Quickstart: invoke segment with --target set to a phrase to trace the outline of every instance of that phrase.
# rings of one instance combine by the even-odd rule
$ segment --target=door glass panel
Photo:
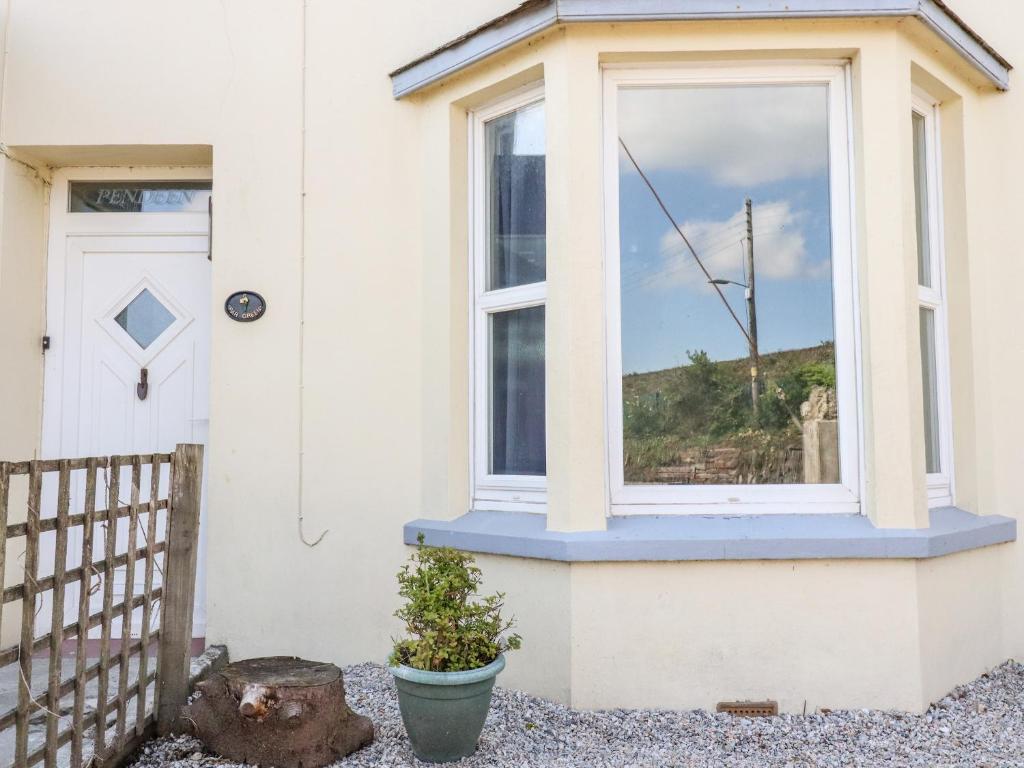
[[[153,296],[148,289],[144,289],[115,316],[114,320],[120,326],[138,343],[141,348],[145,349],[167,329],[175,320],[175,316]]]
[[[486,216],[487,238],[487,290],[493,290],[544,281],[545,277],[546,240],[545,147],[544,104],[534,104],[485,123],[486,143],[485,149],[487,209]]]
[[[491,473],[498,475],[544,475],[546,471],[545,436],[545,399],[544,306],[495,313],[490,317]]]
[[[120,213],[131,212],[151,213],[156,212],[207,212],[213,183],[209,181],[156,181],[136,183],[119,181],[81,182],[70,182],[69,191],[69,211],[79,213],[116,212]]]

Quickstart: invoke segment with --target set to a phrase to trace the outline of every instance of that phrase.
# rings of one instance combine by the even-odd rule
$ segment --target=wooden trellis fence
[[[200,505],[202,445],[179,445],[174,453],[0,463],[0,589],[5,607],[20,600],[20,632],[4,634],[3,620],[18,616],[17,605],[0,614],[0,637],[21,638],[0,649],[0,669],[15,667],[17,701],[0,713],[0,763],[26,768],[42,762],[47,768],[114,765],[151,735],[170,731],[187,696]],[[47,665],[46,680],[33,687],[33,667],[36,662]],[[56,475],[56,497],[50,502],[44,489]],[[20,583],[5,586],[4,574],[23,573]],[[27,487],[12,489],[20,474],[27,476]],[[115,603],[115,582],[123,583],[121,600]],[[48,632],[42,613],[49,606]],[[69,539],[81,550],[69,553]],[[142,578],[141,592],[135,595],[139,574]],[[139,616],[138,632],[133,632],[134,616]],[[43,573],[52,553],[53,568]],[[78,607],[72,622],[64,617]],[[65,601],[70,586],[73,601]]]

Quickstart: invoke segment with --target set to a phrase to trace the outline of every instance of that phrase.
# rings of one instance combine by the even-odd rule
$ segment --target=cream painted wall
[[[48,175],[13,158],[5,149],[0,159],[0,328],[10,329],[0,342],[0,457],[22,460],[37,456],[42,402],[42,358],[41,341],[44,334],[45,290],[44,264],[39,256],[45,249]],[[22,603],[18,601],[0,607],[0,645],[7,647],[15,642],[18,635]],[[25,520],[28,491],[27,476],[12,478],[8,499],[10,523]],[[24,539],[5,541],[4,584],[16,583],[24,552]],[[6,39],[8,20],[6,9],[0,19],[0,37]],[[0,87],[0,126],[4,118],[2,87]],[[0,58],[0,83],[4,76],[5,62]]]
[[[573,676],[572,703],[585,709],[627,706],[712,709],[723,700],[776,700],[784,712],[815,711],[818,707],[847,708],[878,706],[882,691],[888,707],[911,710],[921,709],[919,671],[913,662],[918,653],[914,563],[906,561],[784,562],[585,564],[573,565]]]
[[[590,25],[544,35],[419,96],[393,101],[387,71],[513,6],[514,0],[399,1],[385,12],[371,0],[196,0],[154,5],[121,0],[11,0],[0,140],[47,163],[147,163],[212,151],[215,188],[208,613],[208,640],[228,643],[234,656],[291,653],[344,663],[384,658],[395,624],[394,574],[406,555],[400,525],[415,517],[454,517],[468,507],[468,399],[465,171],[465,109],[543,73],[549,93],[552,274],[551,404],[552,529],[600,528],[605,520],[600,206],[595,89],[599,55],[849,55],[874,87],[857,93],[860,236],[867,404],[872,440],[902,458],[883,462],[870,449],[866,511],[882,525],[923,525],[919,395],[909,386],[919,363],[905,300],[910,290],[906,157],[910,134],[898,138],[916,65],[950,89],[948,145],[964,158],[946,184],[953,309],[959,499],[975,512],[1018,515],[1016,477],[1024,459],[1024,417],[1012,396],[1024,366],[1014,315],[1024,274],[1010,227],[1024,198],[1015,180],[1024,170],[1024,148],[1014,134],[1024,120],[1024,92],[991,93],[974,73],[913,22]],[[483,556],[488,588],[505,589],[526,641],[501,681],[580,706],[708,706],[724,698],[778,696],[785,708],[882,705],[918,709],[945,689],[1024,649],[1024,547],[1012,545],[928,563],[892,562],[573,565]],[[20,376],[0,378],[1,403],[20,420],[0,431],[0,456],[38,447],[45,187],[9,161],[1,168],[0,299],[18,281],[0,351]],[[1010,0],[963,3],[957,10],[1014,62],[1024,61],[1023,10]],[[239,287],[262,291],[269,304],[260,323],[235,325],[219,312],[224,296]]]
[[[409,363],[420,359],[418,192],[410,182],[411,155],[418,115],[391,98],[386,71],[420,51],[425,37],[447,38],[501,10],[500,3],[450,3],[450,15],[412,4],[405,24],[382,45],[364,38],[337,45],[356,17],[373,22],[380,11],[374,3],[293,2],[188,2],[158,7],[113,0],[91,4],[12,1],[2,141],[36,151],[41,161],[73,164],[154,162],[150,145],[213,146],[216,199],[213,303],[241,285],[261,288],[268,300],[268,315],[259,323],[240,327],[215,312],[211,406],[209,640],[230,642],[235,655],[292,652],[339,660],[384,657],[393,627],[393,575],[405,552],[396,530],[419,512],[421,443],[418,367]],[[297,533],[300,489],[309,540],[330,531],[320,548],[308,548]],[[38,426],[29,422],[7,432],[29,446],[39,445]],[[319,614],[334,631],[292,633]],[[23,258],[42,275],[42,247],[22,250]],[[348,454],[378,458],[358,465],[342,458]],[[38,329],[24,328],[37,356]],[[322,350],[303,363],[302,334],[306,348]],[[40,319],[42,307],[36,298],[29,302]],[[39,381],[27,389],[39,401]],[[305,458],[300,486],[300,451]]]
[[[991,551],[966,552],[917,564],[916,574],[921,650],[920,670],[922,681],[923,703],[938,700],[956,685],[967,682],[1006,657],[1001,634],[994,630],[1002,626],[1007,618],[1002,615],[1004,594],[1010,587],[1001,578],[1013,553],[1008,547],[1001,547]]]
[[[268,316],[264,322],[248,326],[229,323],[220,311],[214,315],[209,519],[210,564],[208,605],[211,637],[224,625],[244,627],[237,634],[258,644],[267,634],[256,629],[268,620],[259,614],[280,573],[246,553],[294,538],[298,451],[298,324],[300,215],[302,26],[300,4],[267,2],[183,3],[158,7],[127,2],[103,2],[86,7],[76,3],[12,1],[2,141],[11,146],[64,146],[73,163],[77,146],[84,158],[95,157],[94,145],[213,145],[218,202],[214,224],[217,258],[214,270],[214,300],[239,287],[267,286]],[[148,154],[140,149],[138,162],[145,163]]]
[[[42,349],[45,292],[43,263],[39,256],[45,247],[45,222],[47,182],[37,171],[17,161],[3,156],[0,160],[0,327],[13,330],[5,338],[3,352],[4,374],[0,378],[0,443],[0,455],[25,459],[35,457],[38,447],[38,433],[41,415]]]
[[[1006,94],[980,94],[978,110],[965,114],[965,140],[968,147],[964,191],[968,207],[967,238],[970,247],[972,330],[975,351],[975,395],[978,467],[977,492],[979,510],[1000,512],[1023,519],[1019,488],[1020,469],[1024,464],[1024,413],[1014,404],[1015,381],[1021,376],[1024,341],[1017,329],[1018,287],[1024,283],[1024,264],[1016,255],[1018,249],[1013,223],[1024,204],[1024,189],[1018,181],[1024,164],[1024,144],[1020,141],[1018,127],[1024,119],[1024,98],[1017,73],[1014,90]],[[1001,561],[1003,657],[1024,658],[1024,563],[1024,548],[1017,546]],[[1021,7],[1011,2],[971,2],[972,24],[1018,66],[1024,66],[1024,41],[1018,33]],[[982,592],[981,579],[972,579]]]
[[[0,328],[11,329],[4,336],[0,358],[0,456],[22,460],[37,456],[42,400],[42,355],[44,279],[42,261],[37,257],[44,249],[47,181],[36,171],[15,160],[0,156]],[[9,495],[10,522],[24,521],[28,490],[27,476],[13,478]],[[4,584],[17,583],[15,576],[23,565],[24,539],[14,539],[6,543]],[[0,645],[7,647],[17,638],[21,605],[20,601],[3,606]]]
[[[484,571],[487,590],[505,592],[506,610],[517,619],[516,631],[524,637],[524,649],[509,655],[506,671],[502,673],[501,685],[530,691],[539,696],[563,702],[574,701],[573,661],[576,651],[574,633],[576,625],[570,612],[572,606],[575,575],[568,564],[545,561],[480,555],[477,562]]]

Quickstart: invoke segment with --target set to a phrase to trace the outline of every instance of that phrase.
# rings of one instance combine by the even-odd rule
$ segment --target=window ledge
[[[878,529],[863,515],[794,514],[749,516],[625,516],[609,518],[607,531],[563,533],[545,530],[546,516],[528,513],[472,511],[452,521],[418,519],[404,525],[404,543],[415,544],[421,532],[429,546],[450,546],[466,551],[568,562],[802,559],[926,559],[1016,540],[1016,520],[1001,515],[978,516],[951,506],[930,510],[930,526],[925,529]]]

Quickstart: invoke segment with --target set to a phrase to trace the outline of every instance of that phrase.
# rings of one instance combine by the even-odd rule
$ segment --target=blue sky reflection
[[[828,158],[827,85],[745,85],[741,86],[665,86],[622,89],[619,94],[619,133],[714,276],[744,282],[742,240],[745,234],[744,197],[752,197],[760,353],[807,347],[833,340]],[[739,359],[747,354],[746,341],[628,159],[620,149],[620,229],[623,373],[659,370],[687,363],[687,351],[705,350],[713,360]],[[743,288],[728,285],[723,289],[740,319],[744,317]]]

